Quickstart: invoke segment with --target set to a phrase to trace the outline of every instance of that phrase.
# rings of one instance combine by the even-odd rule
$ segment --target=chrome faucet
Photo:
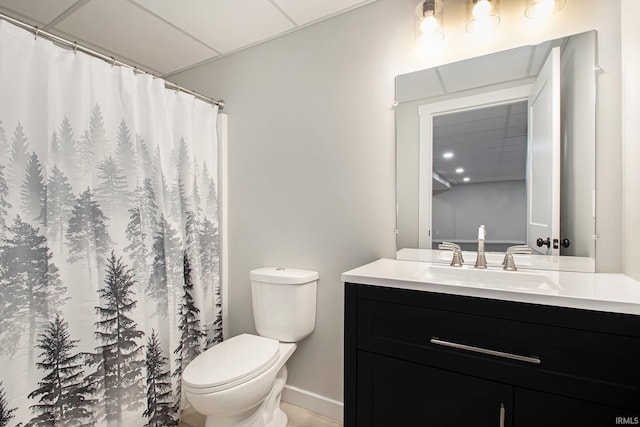
[[[443,242],[438,245],[438,249],[445,250],[449,250],[453,251],[453,256],[451,261],[450,266],[457,267],[461,267],[464,261],[461,250],[460,246],[454,243],[448,242]]]
[[[513,271],[517,270],[514,259],[513,254],[532,254],[532,249],[526,245],[516,245],[508,248],[505,255],[502,265],[504,270]]]
[[[475,264],[475,268],[482,269],[486,269],[487,267],[484,245],[485,244],[486,232],[484,224],[479,226],[478,233],[478,241],[477,258]]]

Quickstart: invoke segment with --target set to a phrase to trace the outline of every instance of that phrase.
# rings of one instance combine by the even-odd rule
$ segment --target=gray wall
[[[546,24],[523,24],[521,1],[502,1],[501,10],[502,20],[495,38],[484,44],[464,32],[465,0],[448,0],[445,15],[445,50],[429,59],[418,57],[413,48],[415,0],[382,0],[172,77],[178,84],[227,101],[226,111],[229,115],[229,313],[229,333],[253,332],[248,271],[261,265],[282,265],[319,270],[317,330],[302,343],[290,362],[290,385],[342,401],[343,289],[339,273],[377,258],[395,256],[395,192],[394,76],[427,67],[594,29],[598,30],[599,62],[603,70],[598,76],[597,167],[597,229],[600,236],[597,249],[597,270],[621,272],[621,185],[620,2],[602,2],[594,0],[568,1],[563,11]]]
[[[432,220],[433,242],[439,242],[443,240],[455,242],[464,241],[474,241],[473,247],[477,247],[478,224],[484,224],[486,229],[488,242],[504,242],[501,247],[505,248],[513,244],[526,244],[526,181],[503,181],[495,182],[455,185],[450,190],[434,193],[432,210],[433,216]]]
[[[380,57],[401,43],[378,29],[388,19],[395,22],[412,8],[381,8],[365,7],[245,51],[221,59],[174,79],[189,87],[225,99],[229,116],[229,327],[230,335],[255,331],[251,309],[249,270],[262,266],[286,266],[316,270],[319,274],[316,330],[302,342],[289,363],[289,384],[333,399],[342,400],[343,285],[340,278],[342,272],[379,258],[395,256],[395,154],[393,116],[393,72],[379,63]]]

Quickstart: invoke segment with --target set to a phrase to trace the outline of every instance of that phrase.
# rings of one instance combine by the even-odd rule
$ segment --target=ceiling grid
[[[101,53],[132,64],[155,75],[166,76],[173,75],[225,55],[231,54],[372,2],[377,0],[325,0],[317,2],[293,0],[191,0],[187,2],[177,2],[173,0],[59,0],[53,1],[31,0],[0,0],[0,12],[64,38],[76,41]]]

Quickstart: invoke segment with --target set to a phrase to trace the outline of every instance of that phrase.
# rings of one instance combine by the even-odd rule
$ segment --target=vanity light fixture
[[[465,30],[470,33],[474,33],[486,31],[499,24],[500,18],[498,14],[499,8],[499,0],[467,0],[468,22]]]
[[[455,172],[459,174],[463,173],[464,171],[464,169],[460,167],[456,169]]]
[[[532,19],[542,19],[546,18],[563,8],[566,4],[566,0],[527,0],[527,6],[525,12],[525,17]]]
[[[448,159],[450,159],[454,157],[454,156],[453,152],[447,152],[443,153],[443,158]]]
[[[416,33],[416,45],[420,47],[427,48],[444,40],[444,34],[442,31],[442,13],[443,5],[442,0],[423,0],[416,6],[415,13],[417,17],[415,35]]]

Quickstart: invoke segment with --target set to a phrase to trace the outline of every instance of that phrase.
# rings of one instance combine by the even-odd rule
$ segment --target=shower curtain
[[[60,47],[0,19],[0,426],[177,426],[182,398],[180,376],[187,363],[208,347],[222,340],[217,193],[217,107],[175,90],[166,90],[163,81]]]

